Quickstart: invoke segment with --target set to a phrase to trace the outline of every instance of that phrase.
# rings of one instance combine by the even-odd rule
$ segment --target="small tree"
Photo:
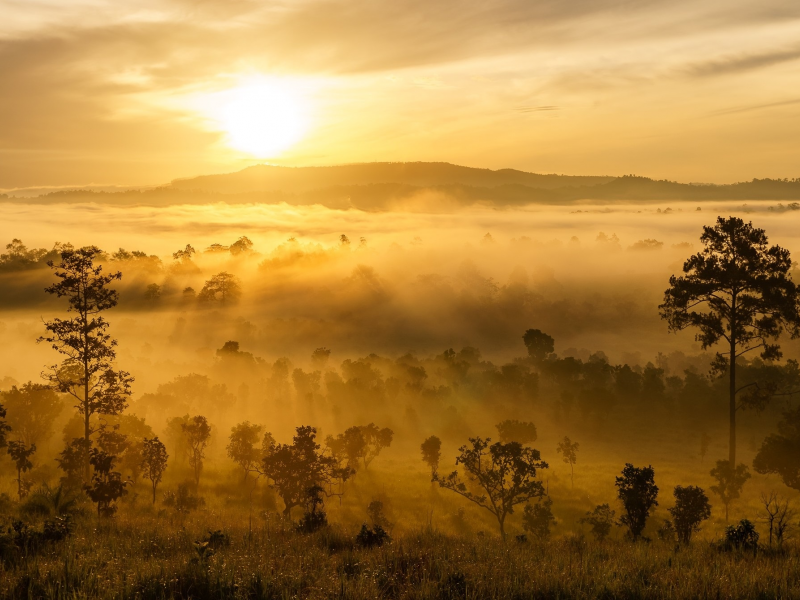
[[[194,475],[195,485],[199,486],[200,477],[203,467],[203,461],[205,457],[205,450],[210,440],[211,434],[211,428],[204,416],[193,416],[188,422],[181,423],[181,428],[188,447],[189,463]]]
[[[441,440],[436,436],[431,436],[424,440],[420,447],[421,449],[423,462],[425,462],[431,470],[431,478],[434,480],[438,471],[438,468],[441,456]]]
[[[554,340],[552,337],[538,329],[530,329],[525,332],[522,338],[528,352],[529,357],[538,362],[542,361],[549,355],[554,352]]]
[[[547,462],[542,461],[538,450],[526,447],[517,442],[491,444],[491,440],[478,437],[469,439],[470,443],[459,448],[460,455],[456,458],[456,465],[462,465],[467,481],[463,482],[457,470],[443,478],[435,477],[441,487],[448,489],[464,497],[489,512],[497,519],[501,535],[505,539],[505,521],[509,514],[513,514],[515,506],[544,495],[544,488],[541,482],[536,479],[537,469],[548,468]],[[470,489],[480,488],[481,492],[474,492]]]
[[[693,533],[699,531],[699,526],[701,522],[708,519],[711,513],[711,508],[704,490],[695,486],[676,486],[674,490],[675,506],[668,509],[673,519],[673,525],[679,541],[688,545]]]
[[[496,425],[501,443],[517,442],[523,445],[537,441],[537,429],[534,423],[530,422],[521,422],[517,420],[505,420]]]
[[[550,536],[550,527],[556,524],[556,520],[552,513],[552,501],[548,496],[540,497],[536,504],[526,504],[523,513],[523,529],[534,537],[540,540],[547,540]]]
[[[718,352],[713,371],[721,375],[727,372],[729,383],[729,464],[736,465],[736,434],[737,394],[751,385],[736,387],[736,358],[758,349],[763,359],[779,359],[782,355],[777,340],[785,330],[794,338],[800,334],[800,314],[798,290],[790,275],[792,264],[789,251],[776,245],[769,248],[766,233],[737,217],[719,218],[713,227],[706,226],[700,239],[704,247],[701,252],[690,257],[683,266],[684,277],[670,277],[670,285],[659,308],[662,318],[666,320],[671,331],[679,331],[691,327],[699,329],[696,337],[704,350],[724,340],[726,356]]]
[[[156,501],[156,493],[158,484],[161,482],[163,474],[167,466],[169,456],[164,445],[157,436],[151,439],[145,438],[142,447],[142,457],[141,468],[145,477],[151,481],[153,494],[153,505]]]
[[[102,267],[93,263],[103,254],[99,248],[93,246],[76,250],[66,249],[61,252],[61,260],[57,265],[52,261],[48,262],[59,281],[44,290],[58,297],[67,297],[69,304],[68,311],[76,316],[68,319],[57,318],[44,323],[48,334],[39,338],[65,357],[61,364],[54,365],[43,375],[57,391],[68,394],[76,400],[76,408],[84,419],[84,441],[90,445],[94,428],[91,417],[98,414],[117,415],[124,410],[130,397],[133,378],[130,374],[114,367],[117,343],[107,332],[109,323],[100,315],[118,304],[118,293],[107,285],[122,278],[121,272],[104,274]],[[89,462],[84,466],[84,483],[89,479]]]
[[[121,473],[114,471],[116,457],[101,450],[92,447],[89,453],[89,459],[93,472],[91,484],[84,486],[88,496],[98,505],[98,516],[111,517],[116,511],[116,501],[127,493],[126,484],[122,480]]]
[[[221,272],[206,282],[198,296],[198,300],[205,302],[214,302],[218,301],[224,306],[228,303],[237,302],[241,296],[241,286],[238,279],[233,275],[226,272]]]
[[[557,452],[561,454],[564,462],[570,465],[571,469],[571,483],[574,488],[574,465],[577,461],[577,452],[580,444],[576,442],[572,443],[569,437],[565,436],[563,440],[557,445]]]
[[[704,460],[709,448],[709,446],[711,439],[707,432],[703,431],[700,437],[700,449],[701,465]]]
[[[393,440],[393,431],[388,428],[379,428],[373,422],[360,428],[366,442],[366,447],[363,459],[365,469],[368,469],[370,464],[381,452],[384,448],[388,448],[391,444]]]
[[[263,427],[246,421],[236,425],[232,428],[229,443],[226,447],[228,456],[244,470],[244,481],[247,481],[248,473],[257,471],[258,463],[262,456],[262,452],[256,445],[259,439]]]
[[[354,471],[358,469],[361,462],[366,470],[369,465],[381,452],[385,448],[390,446],[393,439],[393,431],[388,428],[379,428],[373,423],[363,426],[354,426],[349,428],[343,433],[335,437],[329,435],[326,439],[326,444],[334,455],[340,462],[346,460],[347,466]]]
[[[751,476],[746,466],[742,464],[737,465],[736,469],[731,469],[729,460],[717,460],[715,468],[710,471],[712,477],[716,479],[717,485],[710,487],[711,491],[718,495],[722,501],[725,507],[725,517],[727,522],[729,517],[729,506],[732,501],[739,498],[742,489],[744,484]]]
[[[760,474],[778,474],[786,486],[796,490],[800,490],[800,407],[784,413],[782,418],[778,425],[778,433],[769,435],[763,442],[753,462],[754,469]]]
[[[614,523],[615,511],[607,504],[597,505],[593,511],[588,511],[584,517],[579,520],[582,523],[590,524],[592,533],[598,542],[602,542],[609,534]]]
[[[36,451],[36,445],[32,443],[29,447],[22,441],[12,441],[8,443],[8,453],[14,462],[17,471],[18,497],[21,501],[27,494],[30,488],[30,484],[22,478],[23,473],[28,471],[34,466],[30,458]]]
[[[631,539],[635,541],[640,538],[652,508],[658,505],[657,499],[658,489],[654,482],[654,471],[651,466],[638,468],[627,462],[620,476],[616,477],[615,485],[618,489],[618,497],[623,505],[624,513],[620,519],[620,524],[628,528]]]
[[[80,490],[83,480],[84,466],[88,463],[90,455],[91,443],[83,438],[74,438],[59,455],[56,460],[59,464],[59,468],[65,473],[61,479],[61,483],[64,488],[68,490]]]
[[[348,467],[341,467],[336,459],[320,452],[320,446],[316,441],[316,428],[308,426],[297,427],[292,444],[277,444],[272,446],[271,452],[267,453],[262,460],[260,473],[272,480],[271,486],[281,497],[284,503],[283,515],[288,516],[294,507],[302,505],[309,498],[309,491],[317,485],[328,496],[335,495],[331,487],[336,481],[345,482],[354,472]]]

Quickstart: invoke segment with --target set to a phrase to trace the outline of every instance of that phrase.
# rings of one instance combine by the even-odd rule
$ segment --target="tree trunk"
[[[157,483],[153,482],[153,505],[155,505],[156,501],[156,484]]]
[[[736,384],[735,380],[736,376],[736,346],[733,328],[731,326],[730,363],[729,374],[730,378],[729,385],[729,407],[730,423],[729,446],[729,465],[732,470],[735,469],[736,463]]]

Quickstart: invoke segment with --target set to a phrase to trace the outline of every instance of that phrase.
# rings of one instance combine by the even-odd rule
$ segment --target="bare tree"
[[[782,547],[783,543],[789,538],[793,520],[797,514],[791,507],[788,499],[784,500],[774,492],[767,493],[761,492],[761,500],[764,507],[764,515],[761,520],[767,523],[769,532],[769,546],[772,547],[774,537],[779,548]]]
[[[469,439],[469,445],[462,446],[459,450],[460,454],[456,460],[456,465],[462,465],[466,481],[462,480],[459,472],[455,471],[444,477],[436,477],[439,485],[460,495],[488,511],[497,519],[501,535],[505,539],[505,523],[507,516],[514,513],[514,507],[533,498],[544,496],[545,491],[541,482],[536,479],[537,469],[544,469],[548,467],[547,463],[541,460],[539,451],[522,445],[517,442],[491,444],[491,439],[477,437]],[[472,492],[477,486],[482,492]]]

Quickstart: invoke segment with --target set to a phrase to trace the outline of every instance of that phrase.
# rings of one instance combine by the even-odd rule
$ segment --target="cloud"
[[[775,65],[800,59],[800,47],[755,54],[740,54],[690,65],[686,70],[692,77],[701,77],[734,75],[749,71],[770,67]]]

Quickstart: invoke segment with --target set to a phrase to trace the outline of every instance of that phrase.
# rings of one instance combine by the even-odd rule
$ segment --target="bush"
[[[738,525],[734,526],[728,526],[725,531],[725,539],[722,546],[727,549],[757,550],[759,535],[755,529],[755,525],[746,519],[742,519]]]
[[[356,537],[356,541],[358,545],[366,548],[379,547],[391,539],[388,533],[379,525],[375,525],[372,529],[365,524],[363,524],[359,533]]]

